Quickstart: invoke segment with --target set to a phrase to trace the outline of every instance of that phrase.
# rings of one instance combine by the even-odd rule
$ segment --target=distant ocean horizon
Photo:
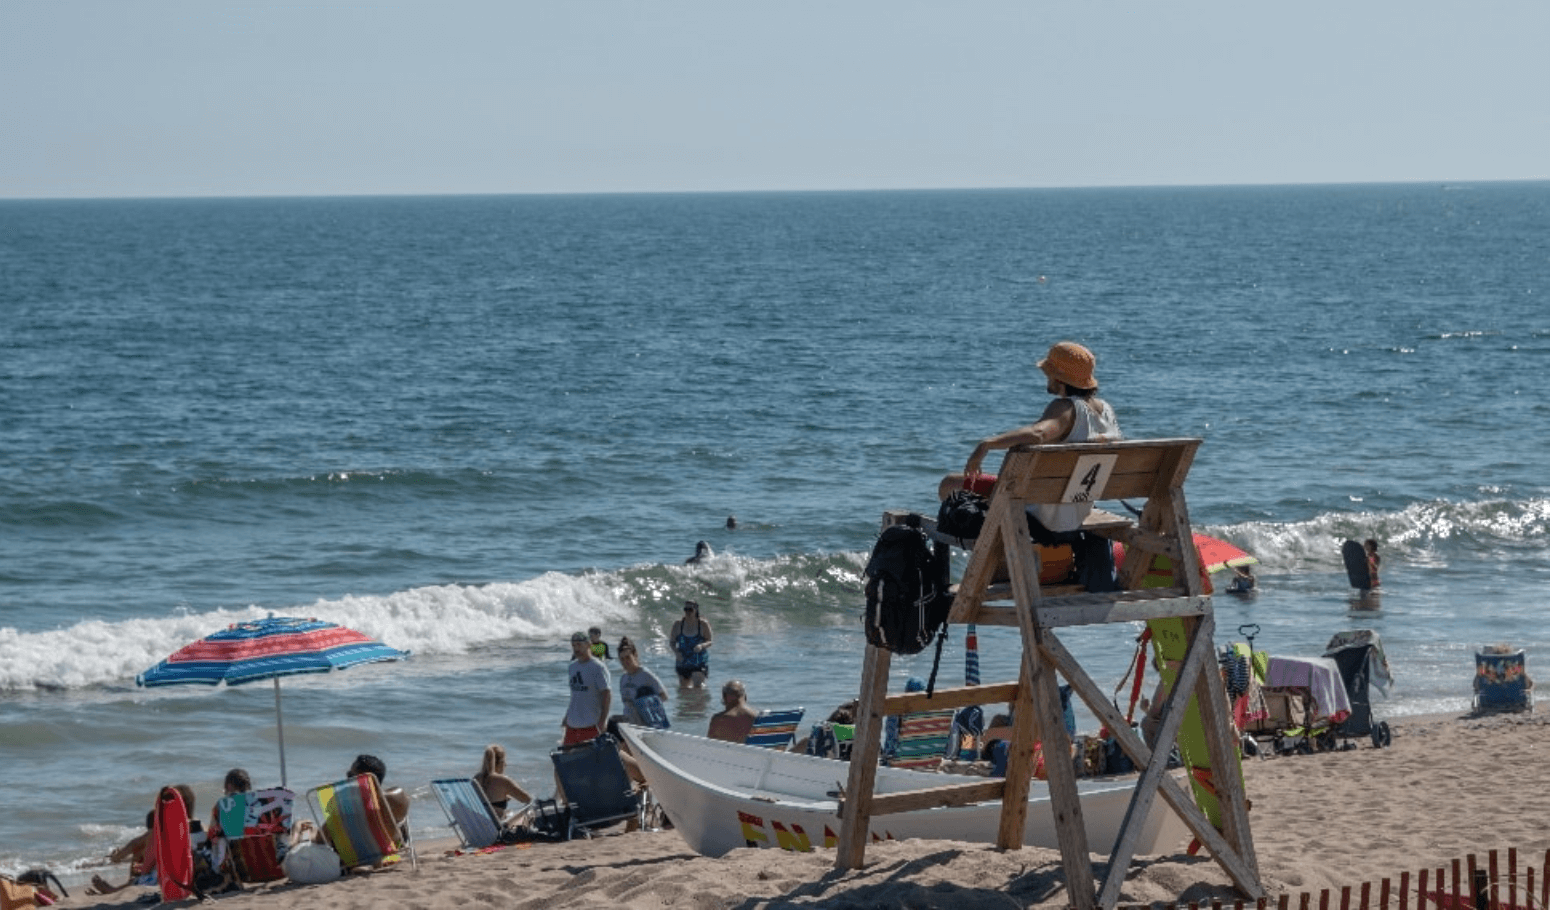
[[[1317,656],[1338,630],[1377,629],[1397,681],[1381,717],[1469,709],[1474,650],[1501,641],[1524,649],[1544,701],[1549,640],[1549,183],[1534,182],[819,192],[0,201],[0,740],[0,870],[102,871],[102,855],[137,832],[157,787],[187,781],[207,815],[227,768],[246,767],[260,786],[279,783],[272,687],[137,689],[134,676],[184,644],[239,620],[281,614],[337,621],[413,653],[406,661],[283,680],[287,773],[296,792],[339,777],[357,752],[377,752],[413,797],[416,836],[446,835],[428,780],[474,773],[486,743],[505,744],[515,778],[543,796],[566,698],[567,635],[592,625],[642,646],[646,666],[672,684],[667,634],[684,598],[697,598],[715,631],[710,684],[741,678],[757,707],[805,706],[805,726],[858,693],[862,567],[885,509],[935,510],[937,478],[960,468],[977,438],[1035,420],[1047,400],[1035,361],[1058,339],[1084,342],[1128,438],[1201,437],[1186,491],[1193,525],[1255,554],[1261,590],[1251,600],[1215,595],[1220,646],[1254,623],[1258,650]],[[1074,629],[1069,645],[1102,685],[1125,673],[1135,627]],[[1384,592],[1363,602],[1345,584],[1338,544],[1371,536],[1381,542]],[[981,630],[981,667],[988,681],[1017,674],[1017,636]],[[674,728],[703,733],[716,693],[669,691]],[[963,680],[962,630],[945,649],[939,682]],[[895,685],[932,667],[926,654],[896,667]],[[685,565],[700,539],[716,552],[710,563]]]

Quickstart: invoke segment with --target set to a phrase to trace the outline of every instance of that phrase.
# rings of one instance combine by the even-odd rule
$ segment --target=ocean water
[[[697,597],[716,632],[711,680],[744,679],[756,706],[804,705],[815,719],[858,693],[862,567],[884,509],[935,510],[934,486],[983,435],[1033,421],[1047,400],[1034,362],[1054,340],[1078,339],[1098,353],[1101,384],[1129,436],[1203,438],[1186,490],[1194,525],[1256,554],[1262,590],[1251,600],[1217,597],[1219,642],[1255,623],[1258,649],[1314,656],[1343,628],[1378,629],[1397,681],[1381,716],[1468,709],[1475,647],[1503,641],[1526,649],[1544,702],[1549,626],[1548,183],[1457,185],[526,197],[0,202],[0,790],[0,872],[38,865],[86,875],[137,829],[162,783],[191,782],[206,813],[228,767],[244,766],[261,786],[279,782],[273,687],[137,689],[134,676],[183,644],[242,619],[278,614],[333,619],[414,653],[405,661],[283,681],[288,782],[298,791],[339,777],[357,752],[377,752],[413,797],[417,837],[446,834],[427,781],[473,773],[486,743],[504,743],[516,778],[544,796],[554,787],[547,760],[565,706],[568,633],[594,625],[642,644],[648,668],[671,678],[666,636],[684,597]],[[1072,629],[1066,639],[1103,686],[1125,673],[1135,627]],[[1382,544],[1384,592],[1360,604],[1342,574],[1338,543],[1373,536]],[[981,630],[984,679],[1016,675],[1016,636]],[[700,733],[715,705],[711,693],[670,691],[675,728]],[[953,632],[939,680],[962,680],[962,632]],[[926,654],[898,663],[894,684],[932,667]],[[683,565],[699,539],[717,552],[710,564]]]

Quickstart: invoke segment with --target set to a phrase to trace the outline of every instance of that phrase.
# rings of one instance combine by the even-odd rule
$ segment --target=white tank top
[[[1066,397],[1072,405],[1075,415],[1072,429],[1062,443],[1100,442],[1120,441],[1124,438],[1109,404],[1097,398],[1088,399]],[[1029,506],[1029,510],[1048,528],[1055,533],[1077,530],[1093,507],[1093,502],[1083,503],[1045,504]]]

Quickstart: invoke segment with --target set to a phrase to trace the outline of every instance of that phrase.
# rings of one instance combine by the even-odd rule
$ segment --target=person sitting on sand
[[[510,802],[513,798],[524,804],[532,802],[532,796],[515,781],[505,775],[506,757],[504,747],[499,744],[490,744],[484,752],[480,771],[474,775],[473,780],[480,788],[500,819],[504,819]]]
[[[113,893],[133,885],[155,885],[157,881],[155,846],[151,844],[155,823],[155,807],[146,815],[146,831],[132,839],[109,854],[109,862],[130,861],[129,877],[124,883],[115,885],[107,881],[100,875],[94,875],[87,889],[87,893],[93,895],[104,895]],[[192,814],[196,797],[191,787],[185,783],[172,786],[184,801],[186,812]],[[198,820],[189,820],[190,835],[203,831]]]
[[[722,695],[724,710],[712,716],[708,729],[708,737],[742,745],[747,739],[755,719],[760,713],[748,704],[745,687],[739,680],[729,680],[722,689]]]
[[[395,823],[402,824],[408,815],[410,801],[408,796],[400,787],[387,788],[385,784],[386,765],[380,758],[370,754],[361,754],[356,757],[346,773],[346,778],[353,778],[365,773],[371,773],[376,779],[378,786],[386,800]]]

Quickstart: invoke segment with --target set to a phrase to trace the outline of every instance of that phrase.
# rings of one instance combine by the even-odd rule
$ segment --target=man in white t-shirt
[[[605,728],[611,704],[610,676],[606,665],[592,655],[590,639],[585,632],[575,632],[571,638],[573,657],[568,669],[571,698],[562,725],[564,731],[563,746],[579,743],[598,737]]]

